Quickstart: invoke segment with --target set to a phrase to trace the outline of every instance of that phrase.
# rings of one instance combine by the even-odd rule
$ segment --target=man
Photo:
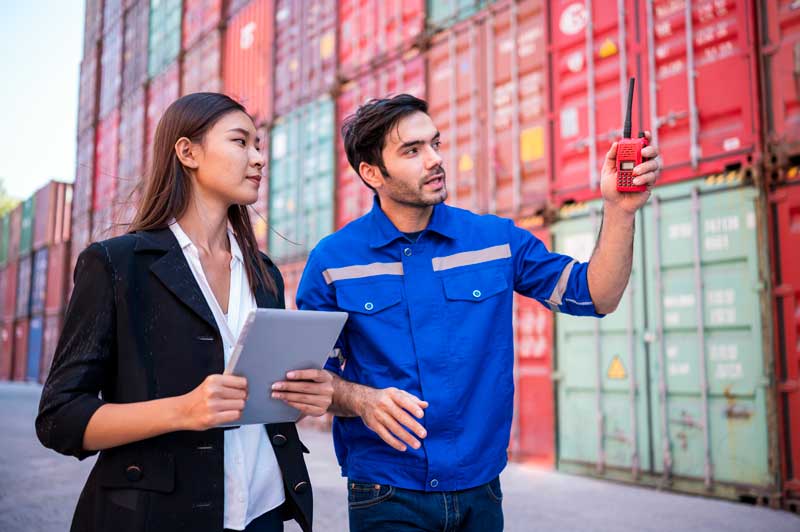
[[[548,251],[532,234],[499,217],[478,215],[443,204],[447,197],[446,176],[439,153],[441,139],[423,101],[406,94],[367,103],[341,127],[348,159],[365,184],[377,193],[372,211],[321,241],[310,255],[297,294],[298,309],[347,311],[350,317],[337,344],[339,356],[329,360],[326,368],[334,374],[334,442],[343,475],[348,477],[351,531],[453,530],[490,531],[503,529],[499,475],[506,464],[513,405],[513,356],[512,303],[514,291],[533,298],[552,309],[569,314],[600,317],[616,309],[631,272],[635,212],[647,202],[649,192],[623,194],[616,192],[616,144],[608,151],[602,172],[604,221],[594,254],[588,264]],[[658,150],[652,145],[642,151],[647,160],[636,168],[636,184],[654,185],[659,171]],[[303,383],[278,383],[276,395],[289,400]]]

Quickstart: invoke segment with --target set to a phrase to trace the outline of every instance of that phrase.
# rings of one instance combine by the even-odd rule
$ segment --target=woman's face
[[[217,198],[227,205],[247,205],[256,203],[265,160],[260,150],[261,139],[257,138],[257,133],[251,118],[243,112],[235,111],[226,114],[207,132],[203,141],[194,152],[197,167],[194,172],[196,185],[202,192],[204,196]]]

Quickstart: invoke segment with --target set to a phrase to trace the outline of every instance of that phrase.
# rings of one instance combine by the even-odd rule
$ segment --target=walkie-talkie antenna
[[[626,115],[624,125],[623,138],[631,138],[631,118],[633,98],[634,87],[635,83],[635,78],[631,77],[629,81],[629,87],[627,100],[627,104]]]

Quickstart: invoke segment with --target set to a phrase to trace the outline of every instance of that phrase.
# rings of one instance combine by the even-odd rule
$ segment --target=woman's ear
[[[187,137],[181,137],[176,143],[174,149],[179,160],[184,167],[191,169],[196,169],[199,167],[193,151],[193,144]]]

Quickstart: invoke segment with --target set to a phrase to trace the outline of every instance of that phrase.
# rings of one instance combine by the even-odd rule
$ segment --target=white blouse
[[[243,530],[252,520],[281,505],[285,500],[282,476],[272,447],[269,443],[265,429],[262,425],[246,425],[236,429],[226,430],[224,434],[224,529]],[[181,247],[192,272],[213,314],[223,340],[225,364],[227,364],[247,316],[251,310],[256,308],[256,303],[250,289],[241,250],[230,227],[228,231],[231,252],[229,301],[227,317],[223,312],[208,282],[199,257],[198,249],[177,222],[173,221],[169,226]],[[250,395],[258,391],[249,390]],[[263,390],[264,395],[270,390]]]

